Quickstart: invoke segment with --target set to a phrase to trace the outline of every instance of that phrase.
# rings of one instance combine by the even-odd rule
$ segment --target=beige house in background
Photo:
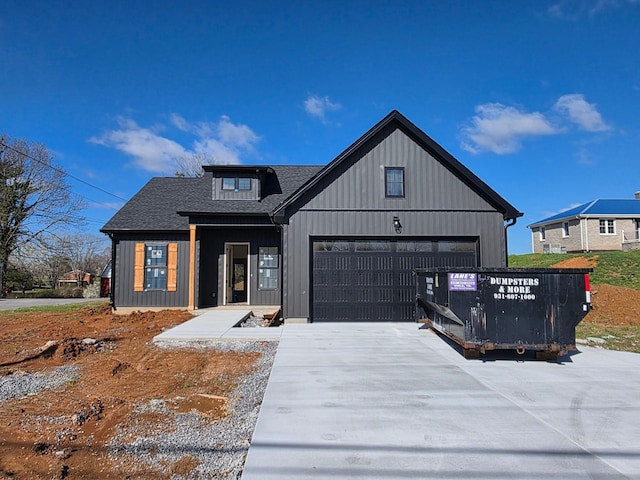
[[[611,250],[621,250],[626,251],[640,249],[640,192],[636,192],[635,199],[598,199],[528,225],[532,232],[532,253],[554,253],[577,252]]]

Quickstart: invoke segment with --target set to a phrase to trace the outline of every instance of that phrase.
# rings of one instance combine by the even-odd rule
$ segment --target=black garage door
[[[477,266],[477,242],[473,240],[466,241],[365,239],[347,240],[341,238],[312,241],[312,322],[337,321],[351,322],[364,321],[414,321],[416,285],[412,273],[414,269],[447,266]]]

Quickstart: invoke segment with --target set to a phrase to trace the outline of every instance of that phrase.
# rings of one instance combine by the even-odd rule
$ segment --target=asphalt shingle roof
[[[275,175],[271,174],[264,187],[262,200],[236,200],[212,200],[212,178],[210,174],[199,178],[159,177],[153,178],[144,186],[103,226],[102,231],[172,231],[189,229],[188,217],[177,212],[212,214],[250,214],[262,215],[270,213],[284,200],[320,170],[321,166],[272,166]]]
[[[530,227],[554,223],[570,218],[596,216],[625,216],[640,217],[640,200],[634,199],[597,199],[533,223],[528,226]]]

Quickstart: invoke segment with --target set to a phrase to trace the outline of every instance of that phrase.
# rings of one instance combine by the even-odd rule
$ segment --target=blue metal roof
[[[640,218],[640,200],[634,199],[597,199],[590,202],[578,206],[555,215],[546,218],[528,225],[529,228],[536,226],[553,223],[572,218],[581,217],[606,216],[633,216]]]

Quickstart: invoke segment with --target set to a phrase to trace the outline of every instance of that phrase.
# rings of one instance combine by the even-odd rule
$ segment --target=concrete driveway
[[[34,307],[56,305],[60,305],[80,303],[85,303],[99,301],[108,301],[108,299],[86,298],[63,298],[59,299],[40,298],[36,299],[0,299],[0,310],[12,310],[16,309]]]
[[[388,479],[413,478],[465,479],[562,478],[640,479],[640,355],[581,347],[582,352],[563,358],[564,362],[518,361],[518,357],[466,360],[441,338],[415,324],[316,324],[285,326],[245,466],[242,479]]]

